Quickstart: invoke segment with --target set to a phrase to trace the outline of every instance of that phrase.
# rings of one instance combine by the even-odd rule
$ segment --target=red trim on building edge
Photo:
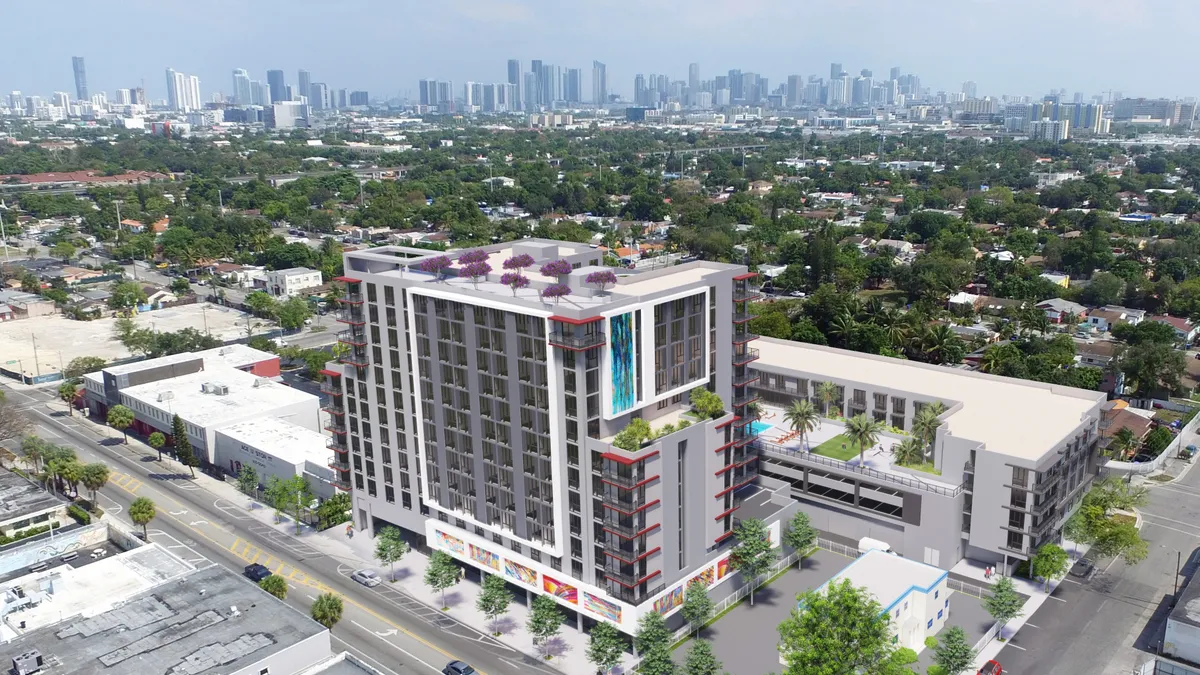
[[[334,377],[340,377],[343,375],[342,373],[327,369],[322,369],[319,373],[323,375]]]
[[[628,536],[605,527],[601,524],[601,529],[606,532],[623,539],[630,540],[644,535],[662,526],[658,523],[655,523],[639,532],[638,532],[631,536]]]
[[[730,530],[721,535],[714,540],[714,543],[719,543],[733,534],[733,530]]]
[[[661,453],[657,450],[643,456],[637,457],[626,457],[612,453],[601,453],[603,458],[609,459],[625,465],[631,465],[637,462],[644,461]]]
[[[735,506],[731,508],[715,517],[714,520],[721,520],[721,519],[737,510],[741,506]]]
[[[627,512],[621,509],[606,503],[602,504],[606,507],[624,515],[633,515],[647,509],[652,506],[659,504],[661,500],[656,499],[639,507],[633,511]]]
[[[634,564],[657,552],[661,551],[661,547],[656,547],[645,553],[633,560],[627,560],[606,550],[605,551],[605,555],[621,561],[622,562],[628,564]]]
[[[737,421],[742,418],[735,415],[734,417],[727,421],[719,424],[713,427],[719,429],[725,427]]]
[[[602,321],[604,317],[601,316],[589,317],[582,319],[577,319],[556,315],[551,315],[548,320],[565,323],[577,326],[595,322]]]
[[[757,273],[752,273],[752,272],[733,277],[733,281],[739,281],[758,277],[760,275]]]
[[[335,281],[339,281],[347,283],[361,283],[363,282],[359,279],[346,276],[340,276],[333,279]]]
[[[720,492],[713,497],[715,498],[719,498],[733,491],[751,483],[758,476],[753,476],[740,484],[736,484]]]
[[[602,478],[601,481],[606,484],[610,485],[619,489],[626,490],[636,489],[643,486],[656,479],[661,477],[658,475],[654,475],[630,487],[626,487],[622,485],[612,482]]]
[[[661,574],[661,570],[655,570],[632,585],[628,585],[617,579],[611,577],[606,574],[605,577],[608,580],[618,584],[625,588],[634,588],[638,585],[645,582],[650,579]]]
[[[717,448],[713,453],[719,453],[724,451],[732,447],[737,441],[733,440],[728,443]]]

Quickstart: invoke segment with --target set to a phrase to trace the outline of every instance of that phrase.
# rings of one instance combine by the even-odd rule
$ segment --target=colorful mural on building
[[[612,380],[612,410],[615,415],[633,407],[636,402],[636,392],[635,349],[633,329],[634,324],[632,312],[610,318],[610,356]]]
[[[594,613],[618,624],[621,622],[622,612],[622,608],[618,605],[612,603],[584,591],[583,596],[583,604],[584,608]]]
[[[470,558],[474,561],[497,571],[500,569],[499,556],[473,544],[469,545]]]
[[[506,575],[513,579],[531,586],[537,587],[537,572],[533,569],[507,559],[504,559],[504,570]]]
[[[728,556],[717,563],[717,580],[720,580],[726,577],[730,571],[730,559]]]
[[[712,567],[708,567],[702,572],[691,578],[688,582],[688,586],[697,582],[701,583],[706,587],[711,586],[714,581],[715,573],[715,569]]]
[[[660,614],[665,615],[682,604],[684,595],[684,586],[679,586],[657,600],[653,603],[653,610]]]
[[[436,533],[440,547],[458,555],[466,555],[465,543],[460,539],[437,530]]]
[[[578,593],[575,587],[556,580],[543,573],[543,590],[567,602],[574,604],[578,604]]]

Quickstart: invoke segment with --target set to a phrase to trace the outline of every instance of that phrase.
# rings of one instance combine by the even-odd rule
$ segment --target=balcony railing
[[[759,383],[761,376],[759,373],[753,373],[739,378],[735,377],[731,385],[735,387],[756,386],[761,386]]]
[[[360,334],[356,331],[343,331],[337,334],[337,339],[339,342],[359,347],[365,347],[367,344],[366,336]]]
[[[735,408],[745,406],[753,402],[760,400],[761,397],[757,394],[747,394],[749,395],[735,396],[732,400],[732,406]]]
[[[342,472],[350,472],[350,465],[336,456],[334,456],[328,460],[328,464],[329,468]]]
[[[950,497],[954,497],[963,492],[965,484],[954,488],[928,483],[917,478],[905,475],[893,474],[851,464],[796,448],[782,446],[759,439],[754,442],[753,446],[769,457],[784,458],[806,464],[826,466],[850,473],[854,473],[893,485],[898,485],[911,489]]]
[[[748,332],[742,333],[735,333],[732,341],[734,345],[739,345],[748,343],[761,337],[760,335]]]
[[[740,366],[750,363],[758,359],[760,354],[758,349],[748,349],[741,353],[735,353],[733,357],[733,365]]]
[[[643,473],[628,474],[623,474],[616,472],[607,470],[602,472],[602,480],[607,483],[627,489],[631,489],[648,478]]]
[[[340,417],[345,415],[345,411],[339,406],[322,406],[320,409],[325,412],[329,413],[331,415]]]
[[[647,524],[638,517],[631,517],[620,519],[610,517],[606,517],[602,522],[601,526],[604,530],[626,539],[632,539],[649,528],[655,527],[655,524]]]
[[[642,496],[634,497],[625,491],[605,491],[600,495],[602,503],[620,510],[627,513],[631,512],[645,505],[646,500]]]
[[[354,305],[359,305],[363,303],[364,299],[361,293],[346,293],[343,297],[338,299],[338,302]]]
[[[347,429],[343,424],[335,422],[330,422],[324,426],[324,429],[331,432],[335,434],[344,435],[347,433]]]
[[[763,296],[758,289],[749,288],[751,289],[739,290],[735,290],[733,293],[733,302],[737,303],[757,300]]]
[[[652,596],[662,591],[666,588],[665,583],[659,583],[644,593],[639,592],[635,589],[622,587],[613,582],[606,590],[608,595],[623,602],[634,605],[638,604],[643,600]]]
[[[320,386],[320,392],[327,395],[332,396],[343,396],[341,389],[337,389],[327,386]]]
[[[746,312],[738,312],[733,314],[732,319],[732,323],[745,323],[757,318],[758,315]]]
[[[369,363],[365,356],[358,356],[351,354],[347,354],[338,359],[339,363],[350,365],[360,369],[368,367]]]
[[[606,342],[606,337],[603,333],[598,333],[579,335],[557,332],[551,332],[549,335],[549,343],[553,346],[580,350],[592,348],[604,345]]]
[[[334,487],[343,491],[351,491],[351,485],[348,474],[344,474],[338,473],[334,479],[328,482]]]

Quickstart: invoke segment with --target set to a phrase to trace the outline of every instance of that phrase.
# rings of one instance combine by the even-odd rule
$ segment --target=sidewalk
[[[478,633],[476,639],[481,642],[489,641],[494,630],[502,633],[494,639],[524,654],[538,658],[548,653],[554,656],[546,664],[568,675],[594,675],[596,670],[586,659],[588,636],[577,629],[573,623],[563,623],[558,636],[549,640],[540,648],[535,648],[525,625],[529,617],[528,603],[531,599],[516,591],[508,613],[492,627],[474,606],[481,589],[479,582],[469,577],[445,592],[445,601],[449,609],[443,612],[441,594],[435,594],[422,582],[429,558],[418,550],[412,550],[395,567],[395,583],[386,582],[366,592],[378,592],[393,601],[410,602],[414,600],[426,606],[439,617],[449,617]],[[340,573],[348,576],[356,569],[375,568],[385,579],[389,577],[389,568],[374,561],[374,540],[363,531],[356,531],[352,538],[346,536],[345,524],[321,531],[302,523],[298,535],[293,519],[286,515],[276,524],[273,509],[265,504],[252,500],[232,484],[199,471],[192,483],[218,497],[213,505],[234,520],[253,519],[273,530],[269,533],[259,528],[261,543],[292,550],[314,549],[340,562]],[[99,435],[120,439],[123,433],[82,415],[75,415]],[[635,658],[627,653],[622,665],[612,671],[613,675],[629,673]],[[140,439],[130,436],[129,444],[151,454],[157,453]],[[57,412],[65,410],[63,403],[46,402],[47,409]],[[176,460],[164,456],[163,464],[180,465]],[[570,622],[570,611],[560,606]]]

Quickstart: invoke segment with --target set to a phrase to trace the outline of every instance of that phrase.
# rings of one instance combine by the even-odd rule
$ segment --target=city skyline
[[[1131,96],[1190,97],[1185,59],[1159,58],[1154,69],[1145,69],[1139,61],[1049,58],[1048,54],[1101,53],[1102,45],[1125,40],[1141,26],[1154,28],[1159,44],[1182,43],[1188,19],[1200,18],[1200,6],[1118,8],[1115,4],[1070,2],[1049,5],[1013,0],[998,14],[993,3],[977,0],[974,12],[947,0],[932,0],[917,8],[898,8],[868,0],[846,7],[793,8],[776,0],[756,0],[738,10],[760,34],[752,39],[729,41],[727,22],[711,20],[718,8],[701,6],[694,17],[680,17],[664,3],[641,3],[637,19],[611,1],[574,9],[530,0],[490,4],[461,0],[424,9],[418,17],[405,16],[403,7],[373,6],[373,20],[365,25],[354,17],[328,16],[327,28],[336,33],[343,22],[359,36],[344,48],[316,52],[301,40],[263,38],[259,31],[246,43],[256,17],[286,27],[304,20],[279,11],[283,5],[272,0],[244,8],[237,23],[220,10],[200,16],[170,6],[146,13],[140,1],[116,7],[79,5],[76,22],[48,35],[35,31],[18,32],[6,41],[9,49],[56,55],[25,62],[0,64],[0,89],[42,93],[75,90],[68,58],[74,54],[87,59],[87,84],[93,95],[145,80],[149,99],[167,98],[161,73],[168,67],[197,75],[206,101],[216,92],[231,96],[230,71],[244,67],[253,79],[264,79],[267,69],[282,69],[293,84],[300,68],[333,88],[363,89],[388,98],[400,95],[416,98],[418,80],[425,78],[462,82],[506,82],[506,59],[519,58],[525,65],[535,58],[584,72],[585,99],[591,92],[591,62],[607,64],[608,91],[631,99],[633,76],[639,72],[667,73],[671,79],[689,80],[689,63],[699,63],[702,80],[734,68],[760,73],[778,84],[791,75],[825,75],[831,60],[853,73],[865,68],[882,75],[894,66],[920,74],[931,90],[958,91],[963,81],[976,81],[980,95],[1041,95],[1054,88],[1081,91],[1090,96],[1117,89]],[[104,38],[148,17],[166,23],[185,21],[195,29],[184,34],[151,32],[146,42],[122,46]],[[613,34],[637,34],[659,14],[674,28],[640,44],[636,52],[621,48]],[[1027,37],[1029,12],[1038,13],[1040,25],[1071,25],[1070,34],[1057,35],[1053,51]],[[438,54],[438,62],[395,60],[387,51],[396,38],[404,41],[412,54]],[[978,42],[980,35],[1012,35],[1003,59]],[[475,27],[485,28],[468,48],[446,51],[443,45]],[[13,6],[4,11],[13,25],[38,21],[31,7]],[[796,40],[795,26],[821,26],[821,30],[801,31],[804,40]],[[923,34],[937,39],[908,39]]]

